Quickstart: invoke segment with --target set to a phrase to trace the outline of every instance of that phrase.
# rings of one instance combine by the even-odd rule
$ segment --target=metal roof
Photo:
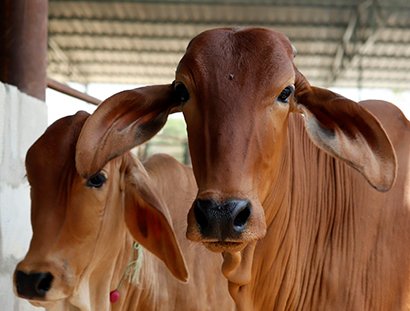
[[[386,87],[397,89],[410,89],[410,0],[365,0],[298,0],[276,1],[215,0],[107,1],[83,1],[49,0],[49,29],[48,76],[61,81],[149,84],[170,83],[174,77],[175,69],[190,39],[205,29],[226,26],[261,26],[277,30],[286,34],[299,51],[295,61],[299,69],[313,84],[321,86]]]

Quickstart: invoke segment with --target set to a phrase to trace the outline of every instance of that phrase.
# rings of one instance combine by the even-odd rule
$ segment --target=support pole
[[[87,94],[74,89],[67,85],[59,82],[48,77],[47,81],[47,85],[49,88],[59,92],[67,95],[84,101],[91,104],[95,105],[99,105],[102,101],[98,99]]]
[[[23,92],[44,101],[45,99],[46,79],[47,57],[47,31],[48,9],[48,0],[2,0],[0,3],[0,81],[9,84],[17,86]]]

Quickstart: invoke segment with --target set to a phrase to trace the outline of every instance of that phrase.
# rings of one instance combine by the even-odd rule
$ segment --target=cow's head
[[[109,304],[109,290],[118,284],[111,284],[114,273],[120,277],[126,267],[115,267],[117,255],[130,239],[126,227],[140,244],[163,260],[174,275],[182,281],[186,281],[188,273],[174,233],[169,213],[142,165],[127,154],[112,160],[94,175],[84,180],[77,172],[75,165],[75,150],[78,136],[85,121],[89,115],[82,111],[75,115],[63,118],[51,125],[29,150],[26,157],[27,177],[31,187],[31,219],[33,234],[29,250],[24,259],[17,265],[14,275],[15,291],[18,296],[27,299],[35,305],[48,307],[65,299],[80,307],[89,299],[90,283],[100,291],[99,296],[94,298],[105,301]]]
[[[77,158],[81,164],[78,171],[86,176],[94,172],[106,161],[124,150],[141,142],[143,137],[149,139],[159,128],[157,124],[165,122],[166,117],[163,113],[178,108],[183,112],[186,122],[192,162],[199,193],[188,215],[188,238],[205,243],[213,251],[238,251],[250,242],[263,238],[274,211],[264,211],[263,202],[272,188],[273,181],[279,181],[283,172],[279,171],[287,138],[288,120],[291,113],[303,115],[307,132],[312,141],[320,148],[350,165],[362,173],[371,185],[382,192],[389,189],[394,181],[396,166],[395,155],[389,140],[379,122],[367,111],[354,102],[327,90],[312,87],[294,65],[295,50],[284,34],[266,29],[250,28],[246,29],[216,29],[205,32],[192,39],[177,69],[173,85],[148,87],[124,92],[113,96],[100,106],[85,126],[84,137]],[[120,140],[125,141],[114,150],[106,147],[105,141]],[[129,107],[131,102],[135,108],[132,116]]]

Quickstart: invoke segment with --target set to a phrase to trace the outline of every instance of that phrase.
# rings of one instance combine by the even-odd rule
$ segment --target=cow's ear
[[[143,87],[118,93],[110,97],[100,104],[96,110],[88,119],[84,125],[77,143],[76,158],[76,166],[80,175],[86,178],[92,175],[103,167],[108,161],[130,149],[145,142],[156,134],[165,124],[169,113],[174,112],[180,103],[175,98],[173,84]]]
[[[389,138],[378,120],[367,110],[355,102],[328,90],[310,86],[306,80],[301,74],[297,72],[296,79],[296,108],[304,117],[305,127],[310,138],[316,145],[333,156],[342,160],[360,172],[374,188],[380,191],[388,191],[392,186],[396,176],[396,156]]]
[[[141,163],[137,161],[132,168],[129,167],[125,175],[124,185],[125,197],[124,195],[125,207],[124,215],[126,224],[133,238],[145,248],[164,262],[167,267],[176,278],[184,282],[188,281],[189,275],[188,270],[182,253],[174,231],[171,219],[167,207]]]

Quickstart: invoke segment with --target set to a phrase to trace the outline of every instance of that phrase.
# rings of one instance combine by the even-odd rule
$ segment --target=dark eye
[[[105,183],[107,179],[105,175],[103,173],[99,172],[90,177],[87,181],[86,185],[91,188],[99,188]]]
[[[189,94],[187,89],[183,83],[177,82],[176,82],[174,87],[175,93],[177,100],[183,103],[187,102],[189,99]]]
[[[282,91],[278,97],[277,100],[283,103],[288,103],[290,97],[294,91],[294,86],[290,85],[291,86],[288,86],[284,89]]]

